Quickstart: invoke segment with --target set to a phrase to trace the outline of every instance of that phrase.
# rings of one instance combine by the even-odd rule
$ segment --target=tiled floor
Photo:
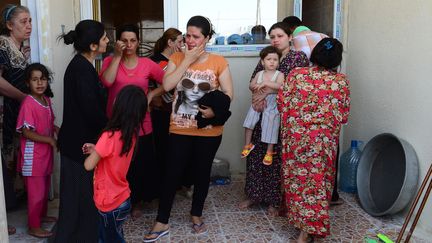
[[[235,176],[230,185],[218,186],[211,186],[204,210],[203,218],[208,228],[208,233],[201,235],[196,235],[192,233],[189,214],[190,204],[190,199],[181,195],[177,195],[173,208],[170,223],[170,234],[161,238],[160,242],[260,242],[289,242],[297,237],[298,231],[288,223],[284,217],[271,217],[267,215],[265,207],[257,206],[241,211],[237,206],[240,201],[244,199],[244,176]],[[346,194],[341,194],[345,204],[333,207],[331,212],[332,220],[331,236],[314,242],[363,242],[365,236],[375,238],[376,233],[384,233],[394,240],[396,239],[403,219],[399,217],[374,218],[365,213],[359,206],[355,198]],[[144,215],[135,220],[129,219],[124,226],[124,230],[127,242],[133,243],[142,241],[143,236],[151,227],[156,216],[157,202],[145,205]],[[16,235],[10,237],[10,242],[45,242],[25,235],[25,211],[21,215],[22,221]],[[430,241],[414,238],[411,242],[425,243]],[[51,213],[55,212],[57,203],[53,202],[50,208]],[[9,220],[13,215],[8,215]]]
[[[47,239],[41,239],[31,236],[27,234],[27,210],[25,205],[22,205],[19,209],[12,212],[7,213],[8,224],[16,227],[17,232],[13,235],[9,236],[10,243],[38,243],[47,242]],[[59,199],[54,200],[49,202],[48,211],[49,216],[58,216],[58,205]],[[43,223],[41,228],[47,229],[51,229],[54,227],[54,223]]]
[[[161,238],[160,242],[260,242],[289,242],[297,237],[298,231],[287,222],[286,218],[280,217],[271,217],[267,215],[265,207],[257,206],[242,211],[237,206],[240,201],[244,200],[244,180],[242,176],[236,176],[230,185],[218,186],[211,186],[205,208],[203,218],[209,229],[207,234],[197,236],[192,232],[189,214],[190,206],[190,199],[177,194],[170,222],[170,234]],[[333,207],[331,212],[332,220],[332,235],[324,239],[319,239],[314,242],[364,242],[365,236],[376,239],[375,234],[384,233],[394,240],[396,239],[403,219],[390,217],[380,218],[374,218],[365,213],[360,207],[356,199],[352,195],[341,194],[345,204]],[[151,227],[156,216],[157,203],[148,204],[145,214],[137,220],[128,220],[124,227],[127,241],[133,243],[142,241],[143,236]],[[410,242],[431,242],[415,238]]]

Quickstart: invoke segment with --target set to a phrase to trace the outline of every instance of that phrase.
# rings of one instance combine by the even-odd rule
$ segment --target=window
[[[258,0],[254,1],[248,0],[220,0],[218,1],[202,0],[198,2],[203,7],[197,8],[197,1],[195,0],[182,0],[178,2],[178,27],[184,34],[186,30],[186,24],[190,17],[197,15],[202,15],[210,19],[215,29],[216,34],[210,43],[215,43],[215,39],[220,36],[225,37],[224,44],[229,44],[228,37],[234,34],[241,35],[246,33],[251,34],[252,27],[256,25],[262,25],[268,30],[273,24],[277,22],[277,0],[266,0],[262,1]],[[250,43],[235,43],[238,44],[252,44]]]

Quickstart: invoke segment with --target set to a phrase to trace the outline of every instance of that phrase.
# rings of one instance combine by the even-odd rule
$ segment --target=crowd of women
[[[48,68],[40,64],[28,64],[28,49],[22,45],[29,38],[32,29],[30,13],[26,7],[9,5],[2,11],[0,30],[0,94],[4,97],[2,159],[7,204],[13,204],[13,190],[6,171],[6,162],[12,159],[14,153],[18,153],[18,170],[23,177],[28,196],[28,208],[29,234],[38,237],[50,237],[53,233],[41,228],[41,222],[57,221],[55,242],[124,242],[122,225],[128,215],[139,218],[143,202],[159,198],[159,207],[154,225],[144,237],[144,242],[154,242],[170,232],[169,220],[176,190],[183,184],[194,185],[190,215],[193,231],[198,234],[204,233],[208,230],[202,219],[203,209],[209,188],[211,165],[222,139],[223,126],[230,115],[229,107],[233,97],[233,86],[228,62],[223,57],[206,51],[206,45],[212,37],[214,30],[210,20],[202,15],[189,18],[185,35],[173,28],[168,29],[157,42],[151,59],[137,56],[140,39],[137,25],[125,25],[117,29],[113,55],[105,57],[99,74],[93,66],[96,57],[105,52],[109,41],[102,23],[92,20],[83,20],[71,31],[61,37],[66,45],[72,44],[76,52],[64,73],[63,120],[60,128],[56,127],[50,98],[52,94],[50,87],[51,75]],[[243,209],[255,203],[267,203],[270,215],[276,216],[282,212],[301,232],[297,240],[304,243],[313,236],[324,237],[329,234],[329,202],[334,184],[335,171],[334,164],[341,124],[346,123],[350,104],[348,82],[346,76],[336,71],[342,60],[342,44],[334,38],[323,38],[312,50],[310,60],[304,53],[290,49],[293,30],[285,22],[278,22],[269,29],[271,45],[260,53],[260,60],[251,77],[252,105],[248,114],[246,144],[241,156],[247,157],[246,201],[239,203]],[[61,157],[60,174],[60,199],[59,218],[47,217],[46,205],[54,152],[58,148]]]

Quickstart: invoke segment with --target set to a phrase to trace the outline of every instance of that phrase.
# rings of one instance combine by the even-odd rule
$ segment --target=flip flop
[[[147,238],[144,236],[143,242],[154,242],[158,240],[162,237],[168,234],[169,234],[169,227],[168,229],[160,231],[151,231],[147,234],[150,235],[156,235],[156,237],[148,238]]]
[[[203,221],[201,224],[197,224],[193,223],[192,228],[193,229],[195,234],[199,234],[198,235],[207,233],[207,228]]]

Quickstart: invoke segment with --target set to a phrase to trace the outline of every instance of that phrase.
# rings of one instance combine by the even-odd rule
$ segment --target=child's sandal
[[[241,153],[241,158],[243,158],[247,157],[254,148],[256,146],[253,144],[247,144],[249,145],[245,145]]]
[[[273,155],[275,154],[274,152],[270,153],[268,151],[264,157],[263,162],[264,165],[271,165],[273,161]]]

